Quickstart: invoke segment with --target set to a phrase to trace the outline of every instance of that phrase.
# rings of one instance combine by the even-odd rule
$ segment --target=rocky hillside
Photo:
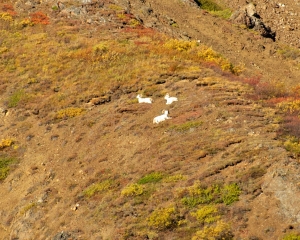
[[[300,239],[299,204],[299,122],[300,96],[298,79],[297,20],[287,29],[287,25],[295,16],[297,5],[290,3],[257,2],[255,17],[277,34],[275,39],[265,37],[258,31],[229,19],[230,15],[243,7],[246,3],[219,1],[217,10],[204,9],[204,2],[180,1],[152,1],[17,1],[0,3],[0,104],[1,109],[0,130],[2,134],[0,145],[0,239],[195,239]],[[162,110],[168,110],[170,118],[158,124],[153,123],[153,118],[162,114]],[[152,98],[153,104],[138,102],[137,94]],[[167,106],[164,96],[168,93],[179,100]]]

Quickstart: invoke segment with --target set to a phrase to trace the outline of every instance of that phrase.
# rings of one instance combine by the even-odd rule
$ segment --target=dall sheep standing
[[[178,98],[176,97],[170,97],[168,93],[167,93],[164,98],[165,98],[166,102],[167,100],[166,104],[169,105],[173,103],[174,101],[178,101]]]
[[[138,101],[140,103],[150,103],[150,105],[153,101],[152,98],[142,98],[140,94],[137,95]]]
[[[168,110],[163,110],[163,114],[154,118],[153,120],[154,121],[152,122],[157,124],[161,122],[166,120],[167,119],[171,119],[171,117],[168,117],[168,112],[169,114]]]

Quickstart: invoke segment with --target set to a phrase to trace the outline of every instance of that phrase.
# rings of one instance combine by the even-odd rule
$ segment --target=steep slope
[[[41,3],[23,4],[20,0],[17,4],[18,15],[10,19],[8,15],[1,15],[1,96],[2,112],[0,129],[4,140],[1,144],[1,176],[7,175],[1,183],[0,237],[4,239],[200,239],[224,237],[228,239],[280,239],[291,231],[299,231],[298,160],[285,150],[277,134],[284,113],[279,109],[266,106],[263,101],[257,101],[254,75],[261,74],[264,81],[285,76],[285,68],[292,68],[291,62],[282,62],[274,52],[277,44],[208,14],[192,3],[184,2],[151,2],[151,12],[146,3],[135,2],[120,4],[109,2],[84,7],[65,2],[67,12],[59,11],[54,3]],[[50,24],[32,24],[23,18],[36,10],[49,11]],[[164,109],[168,109],[172,118],[157,125],[151,122]],[[154,104],[137,104],[137,93],[153,97]],[[167,106],[163,98],[166,93],[178,97],[179,101]],[[167,36],[200,39],[202,43],[186,41],[174,41]],[[202,42],[216,49],[229,58],[231,62],[205,46]],[[292,71],[289,86],[296,84],[297,71]],[[246,64],[246,70],[238,77],[239,62]],[[267,49],[257,54],[259,43]],[[154,30],[140,26],[140,20],[147,26],[153,26]],[[2,167],[9,159],[12,165]],[[155,29],[166,34],[157,33]],[[245,50],[237,50],[238,46]]]

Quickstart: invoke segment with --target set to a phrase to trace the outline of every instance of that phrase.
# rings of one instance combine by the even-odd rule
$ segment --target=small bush
[[[283,111],[284,112],[292,113],[297,112],[299,112],[300,110],[300,101],[299,99],[293,100],[292,99],[290,100],[286,99],[288,100],[282,102],[278,104],[277,103],[277,107]]]
[[[197,46],[197,42],[195,41],[189,41],[173,39],[169,39],[164,45],[166,48],[175,50],[180,51],[187,51]]]
[[[185,180],[186,178],[186,176],[184,176],[181,174],[176,174],[178,175],[169,176],[164,179],[164,182],[177,182],[181,180]]]
[[[147,219],[149,226],[159,229],[164,229],[169,228],[176,225],[176,223],[175,208],[173,207],[169,207],[167,208],[157,209],[151,213],[151,214]]]
[[[255,94],[261,99],[268,99],[273,98],[284,97],[288,96],[288,93],[285,87],[283,82],[261,82],[255,86],[254,91],[255,89]]]
[[[200,204],[205,204],[214,202],[217,199],[220,194],[220,186],[216,185],[211,186],[207,188],[202,187],[199,181],[196,181],[193,186],[189,187],[188,189],[189,195],[182,198],[182,200],[181,200],[183,204],[188,206],[188,207],[192,208]]]
[[[60,110],[59,110],[56,115],[56,118],[59,119],[68,118],[72,118],[80,115],[84,113],[85,111],[85,109],[81,108],[68,108]]]
[[[86,189],[84,190],[83,194],[88,197],[92,197],[93,196],[97,193],[106,191],[111,187],[112,183],[110,180],[106,180],[106,181],[94,184],[90,186]]]
[[[154,183],[161,181],[163,178],[163,174],[158,172],[155,172],[148,174],[141,178],[138,182],[138,184]]]
[[[233,239],[233,235],[230,228],[230,225],[222,221],[218,221],[215,225],[211,226],[206,226],[201,230],[196,232],[196,235],[191,239],[194,240],[215,240],[219,239],[226,240],[231,240]]]
[[[219,185],[212,185],[208,187],[202,187],[199,181],[196,181],[193,186],[192,186],[187,189],[188,191],[188,195],[183,197],[181,200],[183,204],[191,208],[192,208],[200,204],[219,203],[223,203],[227,205],[231,205],[234,201],[238,201],[240,193],[241,192],[237,184],[235,184],[235,183],[223,186],[223,187]]]
[[[226,185],[222,188],[221,193],[221,198],[224,204],[229,205],[233,203],[234,202],[239,200],[239,196],[241,192],[239,186],[235,183],[227,185]]]
[[[35,24],[29,19],[22,19],[24,20],[20,21],[19,25],[23,28],[27,27],[28,26],[32,26]]]
[[[198,221],[203,224],[204,223],[211,223],[215,222],[220,219],[220,216],[218,214],[218,210],[216,206],[212,205],[207,205],[202,207],[195,212],[192,212],[191,215],[197,218]]]
[[[292,233],[289,234],[285,236],[284,236],[282,240],[300,240],[300,234]]]
[[[201,50],[199,51],[198,52],[198,56],[202,59],[206,61],[220,62],[220,58],[221,60],[222,58],[221,54],[220,54],[216,52],[210,47],[208,47],[202,46]]]
[[[12,16],[16,16],[17,14],[14,9],[14,7],[10,4],[4,4],[2,8],[3,11],[11,15]]]
[[[0,149],[7,148],[5,147],[9,147],[15,142],[11,139],[2,139],[0,143]]]
[[[10,167],[9,167],[11,164],[16,162],[16,159],[15,158],[5,157],[0,157],[0,181],[5,179],[7,176],[10,170]]]
[[[142,185],[135,183],[133,184],[131,184],[127,186],[122,190],[121,194],[124,196],[138,196],[143,194],[144,192],[144,187]]]
[[[30,16],[31,22],[34,24],[39,24],[46,25],[50,23],[49,20],[49,18],[42,12],[34,12],[36,13],[31,13]]]
[[[8,107],[13,108],[11,107],[16,107],[21,100],[25,98],[26,94],[25,94],[24,90],[20,89],[22,90],[18,90],[11,95],[8,100]]]
[[[221,67],[222,70],[230,72],[236,75],[238,75],[244,70],[244,66],[240,65],[241,66],[234,66],[229,60],[225,58],[220,54],[215,51],[210,47],[202,46],[198,52],[197,54],[199,58],[207,62],[211,62],[216,64]]]
[[[293,115],[289,115],[285,116],[281,125],[279,132],[282,135],[289,135],[293,136],[297,138],[300,138],[300,119],[298,115],[294,114]]]
[[[294,137],[290,137],[284,142],[284,146],[287,151],[291,152],[297,156],[300,156],[300,144],[298,138]]]
[[[94,46],[93,47],[93,53],[96,55],[100,54],[100,55],[107,52],[109,50],[107,44],[104,42],[98,44]]]
[[[0,13],[0,20],[2,20],[8,22],[12,22],[13,20],[12,15],[10,13],[6,12],[2,13]]]

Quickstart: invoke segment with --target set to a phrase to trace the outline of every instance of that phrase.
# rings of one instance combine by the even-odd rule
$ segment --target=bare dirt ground
[[[159,77],[165,81],[155,85],[157,95],[153,94],[154,105],[128,103],[136,97],[137,90],[127,91],[121,89],[117,97],[106,103],[90,109],[86,114],[75,118],[53,122],[43,118],[43,108],[38,115],[31,109],[11,108],[5,117],[0,118],[0,129],[2,136],[16,137],[18,148],[2,150],[3,154],[12,154],[22,158],[1,185],[0,192],[0,239],[179,239],[191,239],[198,226],[193,219],[189,219],[188,212],[181,212],[181,217],[192,222],[185,228],[148,232],[143,229],[143,220],[158,206],[164,207],[178,198],[178,189],[190,186],[198,179],[204,184],[238,182],[242,191],[239,201],[222,210],[222,216],[230,223],[235,239],[281,239],[287,233],[300,230],[299,207],[299,162],[285,150],[277,137],[280,115],[277,111],[250,98],[252,89],[219,69],[201,67],[195,72],[182,74],[174,72]],[[235,64],[244,63],[246,69],[240,78],[260,75],[264,81],[281,80],[291,86],[298,85],[299,71],[294,61],[284,60],[276,52],[283,44],[288,44],[290,39],[297,39],[297,26],[286,37],[283,26],[276,24],[278,15],[290,14],[286,12],[267,14],[261,9],[269,9],[269,4],[257,5],[262,17],[278,34],[278,41],[264,38],[253,32],[235,25],[228,21],[217,18],[200,9],[194,3],[178,1],[133,1],[121,3],[145,25],[176,38],[199,40],[227,57]],[[173,175],[181,174],[187,177],[186,181],[160,184],[146,199],[128,199],[121,195],[121,189],[152,171]],[[179,102],[167,107],[172,119],[154,126],[152,120],[166,105],[160,93],[169,92],[179,98]],[[117,182],[110,191],[88,198],[83,195],[83,190],[92,184],[108,179]],[[173,128],[187,122],[197,122],[202,124],[182,131]],[[242,3],[228,2],[229,7],[235,8]],[[112,23],[111,30],[118,34],[119,29]],[[285,9],[293,3],[287,2]],[[101,27],[94,27],[101,32]],[[299,46],[292,40],[292,45]]]

